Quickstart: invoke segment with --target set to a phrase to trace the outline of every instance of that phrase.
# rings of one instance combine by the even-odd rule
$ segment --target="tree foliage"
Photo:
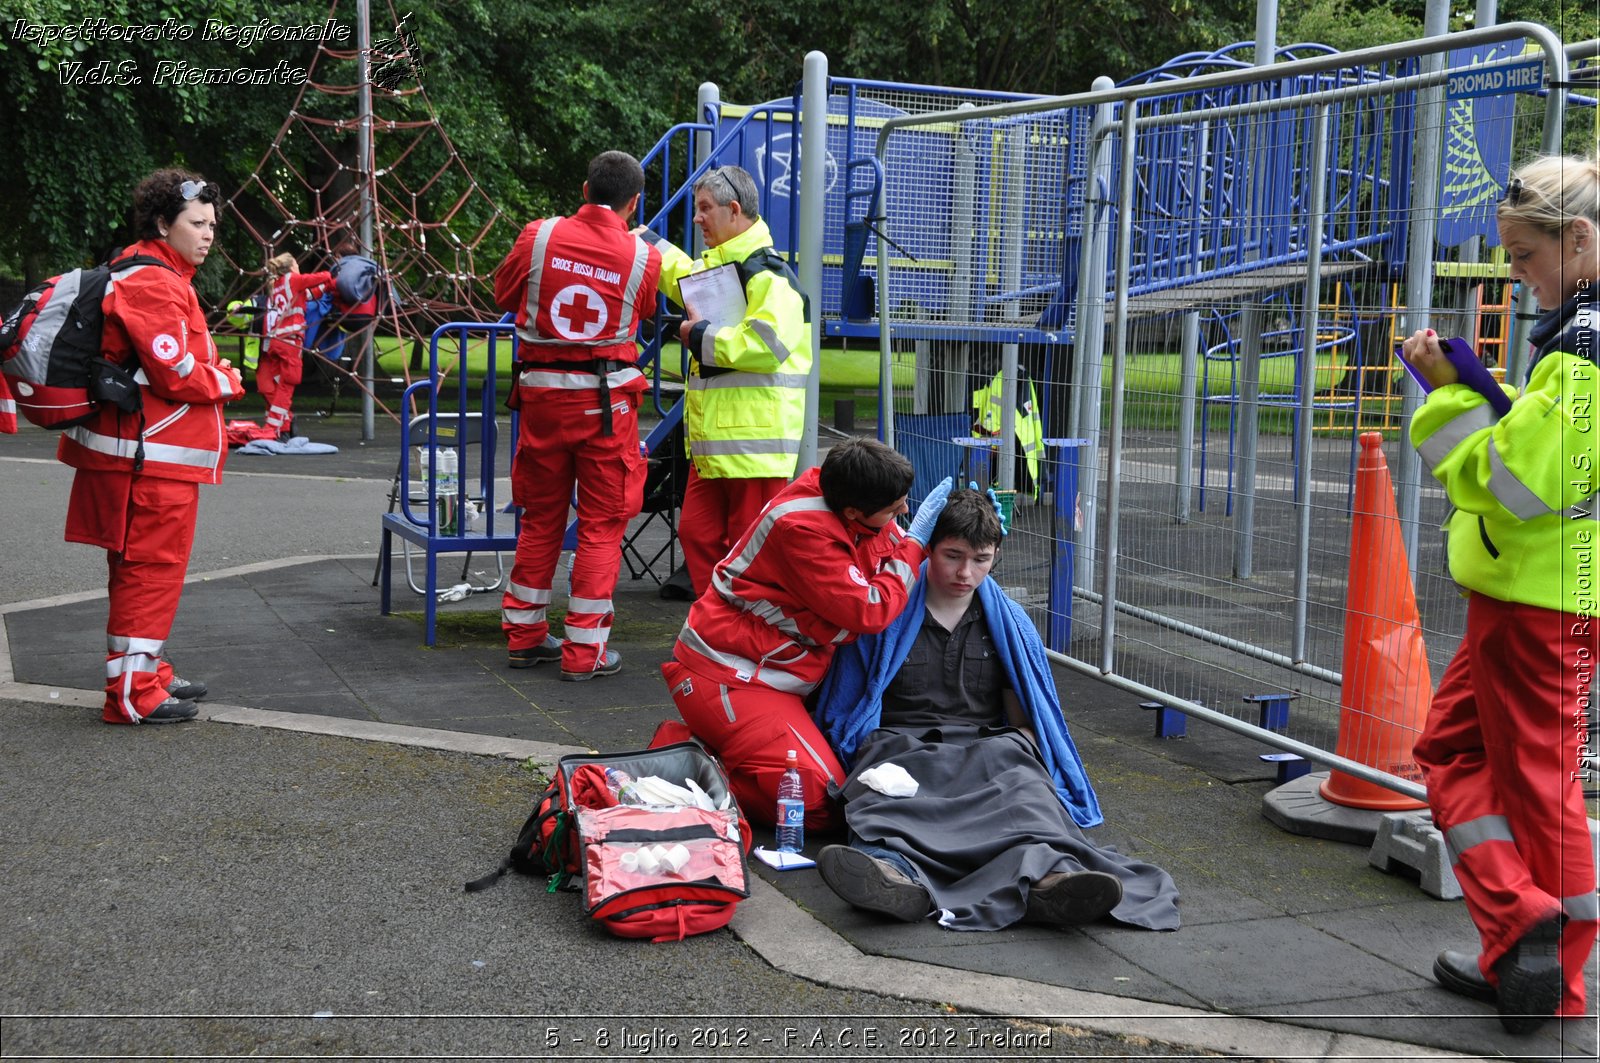
[[[672,124],[691,120],[699,83],[715,81],[728,101],[759,102],[792,94],[808,50],[824,50],[834,76],[1052,94],[1084,91],[1102,73],[1120,81],[1183,53],[1202,52],[1254,36],[1254,11],[1231,0],[886,0],[879,3],[683,0],[667,8],[652,0],[611,0],[604,4],[519,0],[457,0],[410,9],[409,25],[423,51],[425,95],[404,104],[420,114],[431,105],[466,167],[512,221],[502,241],[525,219],[575,207],[587,158],[608,147],[644,154]],[[0,91],[7,103],[0,132],[16,163],[0,172],[0,272],[35,277],[93,258],[123,238],[129,189],[146,171],[175,162],[199,170],[231,192],[256,170],[298,96],[299,86],[156,83],[157,63],[223,68],[309,65],[316,44],[161,36],[151,40],[28,40],[15,33],[17,19],[36,25],[80,26],[86,16],[125,26],[175,25],[201,31],[209,18],[232,26],[354,22],[354,0],[279,0],[267,6],[232,0],[105,0],[91,8],[80,0],[14,0],[0,35]],[[1279,23],[1280,42],[1318,41],[1346,50],[1418,36],[1424,0],[1285,0]],[[1566,0],[1503,0],[1501,18],[1548,22],[1568,41],[1600,34],[1595,9]],[[302,106],[332,112],[354,108],[353,97],[308,95]],[[381,0],[373,4],[374,37],[384,36],[395,8]],[[113,84],[71,84],[72,75],[99,69]],[[114,83],[122,71],[140,76],[138,83]]]

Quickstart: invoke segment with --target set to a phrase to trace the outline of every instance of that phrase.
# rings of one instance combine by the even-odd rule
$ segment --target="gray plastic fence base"
[[[1431,896],[1445,900],[1459,899],[1462,893],[1452,869],[1442,834],[1432,822],[1431,813],[1425,810],[1387,813],[1381,817],[1378,831],[1369,853],[1369,863],[1387,873],[1393,873],[1396,863],[1416,870],[1422,890]]]
[[[1291,833],[1365,846],[1370,846],[1377,833],[1379,820],[1386,814],[1380,811],[1351,808],[1330,802],[1320,795],[1319,786],[1330,776],[1328,771],[1307,774],[1275,788],[1263,796],[1262,814],[1270,822]]]

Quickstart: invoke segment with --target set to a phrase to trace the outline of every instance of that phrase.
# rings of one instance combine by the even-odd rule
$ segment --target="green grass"
[[[848,350],[841,344],[825,344],[821,351],[822,386],[828,390],[849,391],[860,389],[876,390],[879,382],[879,354],[877,349],[860,346]],[[425,375],[429,360],[428,346],[424,343],[418,368],[411,368],[415,341],[381,334],[375,338],[378,377],[390,380],[409,376],[413,380]],[[253,369],[259,357],[259,342],[257,338],[220,332],[215,338],[222,356]],[[470,338],[465,345],[468,381],[480,381],[486,373],[489,349],[487,337]],[[914,356],[908,353],[895,354],[895,382],[897,387],[911,387],[914,380]],[[459,341],[450,339],[440,344],[439,357],[442,368],[453,374],[459,358]],[[511,366],[509,344],[497,342],[497,378],[508,378]],[[676,344],[668,351],[662,367],[664,379],[677,380],[680,361]]]

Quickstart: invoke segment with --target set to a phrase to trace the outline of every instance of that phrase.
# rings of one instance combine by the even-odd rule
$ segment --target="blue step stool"
[[[1260,754],[1260,760],[1276,766],[1276,785],[1281,786],[1310,772],[1312,764],[1298,754],[1286,752]]]
[[[1243,701],[1257,705],[1259,712],[1259,724],[1262,728],[1280,732],[1287,729],[1289,721],[1289,702],[1300,695],[1292,693],[1277,692],[1243,696]]]
[[[1187,716],[1179,710],[1157,701],[1146,701],[1139,704],[1140,709],[1152,710],[1156,713],[1155,736],[1162,739],[1181,738],[1186,736]]]

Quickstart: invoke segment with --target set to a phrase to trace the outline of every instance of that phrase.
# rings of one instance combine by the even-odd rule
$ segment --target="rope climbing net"
[[[223,305],[255,295],[266,285],[266,261],[284,252],[294,255],[302,270],[326,269],[340,254],[365,253],[377,261],[383,276],[375,332],[420,352],[437,326],[448,321],[494,321],[500,316],[489,297],[488,278],[497,263],[479,252],[503,215],[458,154],[424,89],[424,56],[402,17],[386,2],[390,35],[373,30],[369,61],[370,105],[362,115],[363,52],[357,47],[320,46],[286,120],[249,177],[224,205],[225,217],[248,233],[260,259],[238,260],[224,250],[222,256],[231,275]],[[363,209],[370,203],[371,247],[363,246]],[[362,158],[363,125],[368,130],[366,159]],[[409,359],[401,359],[402,373],[410,381]],[[328,16],[335,15],[344,0],[334,0]],[[333,366],[364,387],[348,368]]]

